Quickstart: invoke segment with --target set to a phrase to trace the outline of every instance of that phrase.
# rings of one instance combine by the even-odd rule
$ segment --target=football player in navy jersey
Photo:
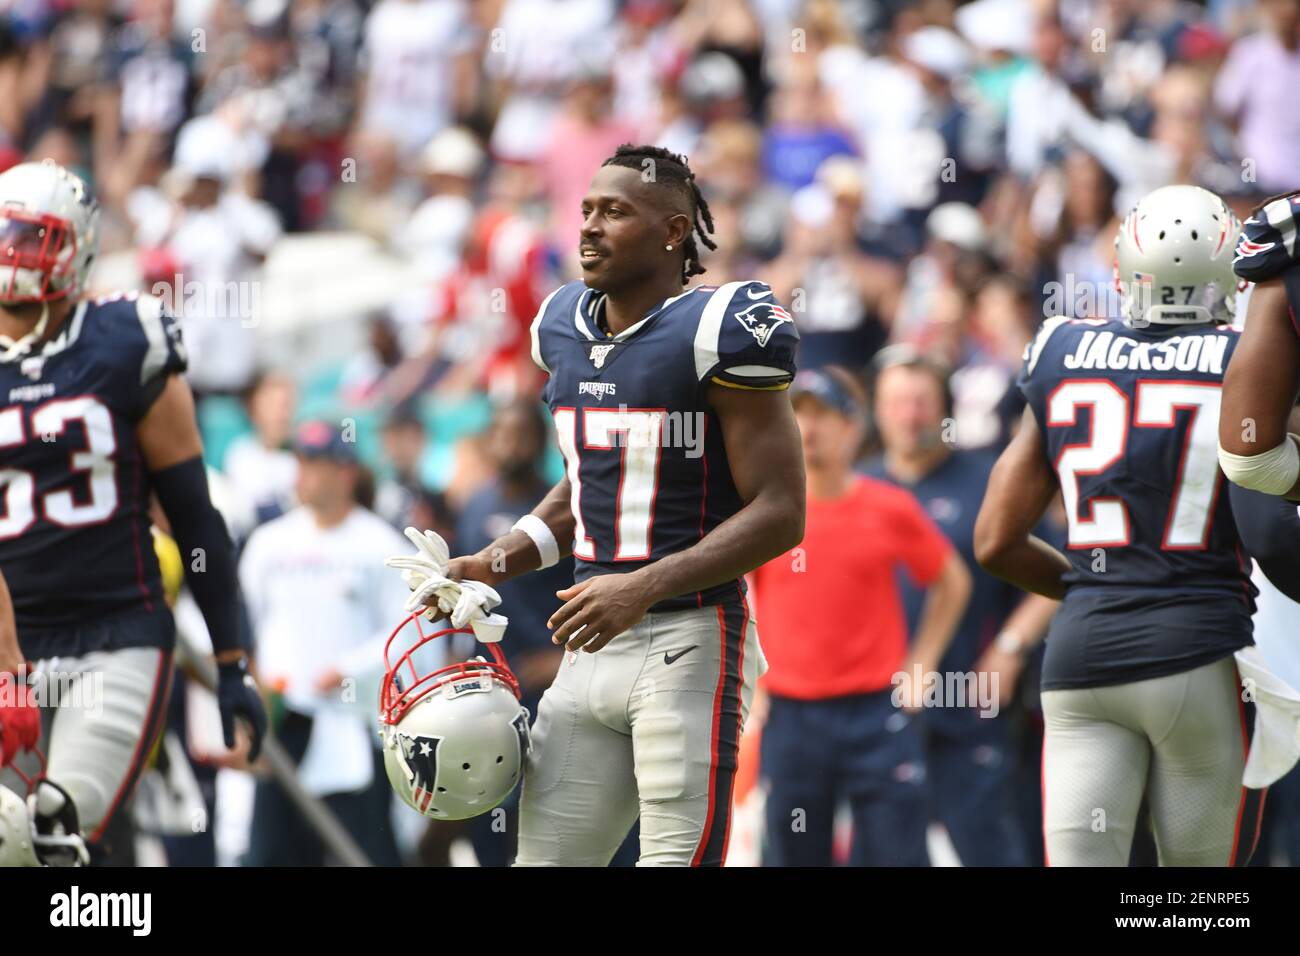
[[[1219,458],[1225,475],[1239,486],[1300,500],[1300,436],[1288,433],[1288,420],[1300,391],[1300,247],[1296,233],[1300,220],[1300,191],[1267,200],[1247,218],[1237,245],[1233,269],[1243,281],[1254,283],[1243,333],[1223,386],[1223,405],[1219,428]]]
[[[255,757],[267,721],[238,640],[235,564],[225,525],[209,499],[192,396],[182,376],[186,360],[177,322],[155,297],[127,295],[88,301],[79,299],[96,251],[98,207],[82,181],[51,161],[18,165],[0,175],[0,566],[12,592],[18,641],[30,674],[59,693],[39,702],[47,711],[47,769],[27,803],[38,863],[69,862],[85,855],[71,852],[71,842],[83,837],[92,858],[112,815],[126,803],[159,730],[170,681],[174,629],[150,535],[149,496],[157,495],[188,565],[204,569],[188,580],[212,636],[219,669],[218,697],[228,746],[234,746],[236,718],[251,731],[249,757]],[[0,730],[11,719],[0,704]]]
[[[1124,321],[1049,319],[1028,348],[1019,385],[1028,402],[1019,431],[993,470],[975,531],[976,557],[985,568],[1025,589],[1064,600],[1049,630],[1042,676],[1045,739],[1043,763],[1045,839],[1049,865],[1126,865],[1140,805],[1145,794],[1162,865],[1231,865],[1243,863],[1254,849],[1264,791],[1241,788],[1251,730],[1233,652],[1252,642],[1253,595],[1243,530],[1281,526],[1277,520],[1254,520],[1257,511],[1277,513],[1280,498],[1224,492],[1216,451],[1221,383],[1239,336],[1230,326],[1236,283],[1229,262],[1239,223],[1218,197],[1194,186],[1170,186],[1151,193],[1124,220],[1117,237],[1117,280],[1123,293]],[[1063,554],[1030,534],[1058,488],[1068,517],[1068,547]]]
[[[702,271],[698,243],[711,247],[712,218],[684,159],[661,148],[624,145],[602,165],[582,202],[581,278],[550,293],[532,323],[532,356],[549,377],[545,390],[568,473],[530,514],[477,554],[452,560],[449,576],[494,583],[574,555],[576,580],[547,624],[569,652],[540,704],[521,800],[518,865],[605,865],[640,816],[640,865],[720,865],[725,857],[739,738],[757,677],[764,668],[742,575],[799,544],[803,533],[804,485],[800,440],[786,390],[794,373],[797,332],[789,314],[760,281],[682,288]]]

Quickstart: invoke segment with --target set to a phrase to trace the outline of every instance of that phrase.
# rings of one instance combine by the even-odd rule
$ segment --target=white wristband
[[[1240,456],[1219,448],[1218,455],[1220,466],[1228,479],[1243,487],[1276,496],[1282,496],[1293,487],[1300,476],[1300,452],[1290,435],[1285,435],[1279,445],[1260,454],[1248,456]]]
[[[510,529],[524,532],[533,542],[537,548],[541,558],[540,568],[544,569],[555,565],[559,559],[559,548],[553,533],[547,524],[535,514],[531,513],[523,515]]]

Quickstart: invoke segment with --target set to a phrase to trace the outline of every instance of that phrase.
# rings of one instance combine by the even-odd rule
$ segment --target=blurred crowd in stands
[[[866,381],[883,347],[911,345],[946,374],[957,448],[998,450],[1021,409],[1013,384],[1024,347],[1045,315],[1113,316],[1112,243],[1119,217],[1147,190],[1169,183],[1198,183],[1221,194],[1241,214],[1267,195],[1296,187],[1300,152],[1300,0],[598,0],[11,0],[0,15],[0,166],[50,156],[89,179],[104,208],[101,257],[124,263],[138,290],[162,293],[181,316],[211,469],[236,540],[305,503],[294,434],[309,417],[342,429],[354,449],[328,460],[349,472],[340,487],[398,531],[408,525],[440,530],[457,553],[482,546],[528,510],[560,473],[560,460],[536,401],[543,379],[530,358],[528,326],[547,292],[576,276],[580,200],[595,169],[621,142],[654,142],[687,156],[711,208],[718,251],[704,255],[708,284],[755,277],[770,283],[801,329],[800,368],[839,364]],[[359,235],[411,277],[350,319],[355,347],[324,362],[266,361],[257,285],[277,253],[305,235]],[[199,800],[216,824],[162,833],[171,862],[240,861],[260,832],[247,775],[191,759]],[[558,665],[543,628],[555,581],[523,581],[507,596],[517,666],[533,704]],[[1030,861],[1042,858],[1034,820],[1037,762],[1032,679],[1006,714],[1016,730],[1006,788]],[[470,835],[480,863],[507,860],[489,827],[424,830],[423,820],[398,818],[396,851],[408,861],[462,859],[456,837]],[[1300,859],[1300,814],[1282,815],[1262,861]],[[175,721],[192,757],[182,692]],[[372,722],[373,696],[362,690],[356,712]],[[347,822],[384,804],[339,813]],[[880,449],[873,430],[862,457]]]

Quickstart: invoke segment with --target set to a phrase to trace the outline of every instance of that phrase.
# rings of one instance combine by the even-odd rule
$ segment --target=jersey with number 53
[[[186,368],[178,324],[152,295],[112,297],[79,303],[53,339],[31,354],[0,365],[0,565],[12,594],[19,631],[67,628],[137,606],[164,608],[162,584],[150,532],[148,475],[135,436],[136,425],[160,393],[168,375]]]
[[[572,490],[571,504],[576,523],[573,551],[578,582],[601,573],[624,573],[692,546],[743,505],[732,478],[717,417],[704,398],[710,384],[741,389],[779,390],[787,388],[793,376],[798,335],[791,317],[764,283],[750,281],[696,287],[665,301],[639,322],[615,336],[601,330],[604,295],[576,280],[553,292],[543,304],[532,326],[533,359],[550,375],[543,396],[551,409]],[[659,602],[654,612],[738,601],[744,582],[729,582]]]

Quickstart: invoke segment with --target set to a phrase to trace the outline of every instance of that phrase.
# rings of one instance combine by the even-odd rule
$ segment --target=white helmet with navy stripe
[[[1121,224],[1116,239],[1115,281],[1122,298],[1122,316],[1129,325],[1221,323],[1232,321],[1235,308],[1236,279],[1231,268],[1240,222],[1219,196],[1202,188],[1188,185],[1176,185],[1159,188],[1141,199]]]

